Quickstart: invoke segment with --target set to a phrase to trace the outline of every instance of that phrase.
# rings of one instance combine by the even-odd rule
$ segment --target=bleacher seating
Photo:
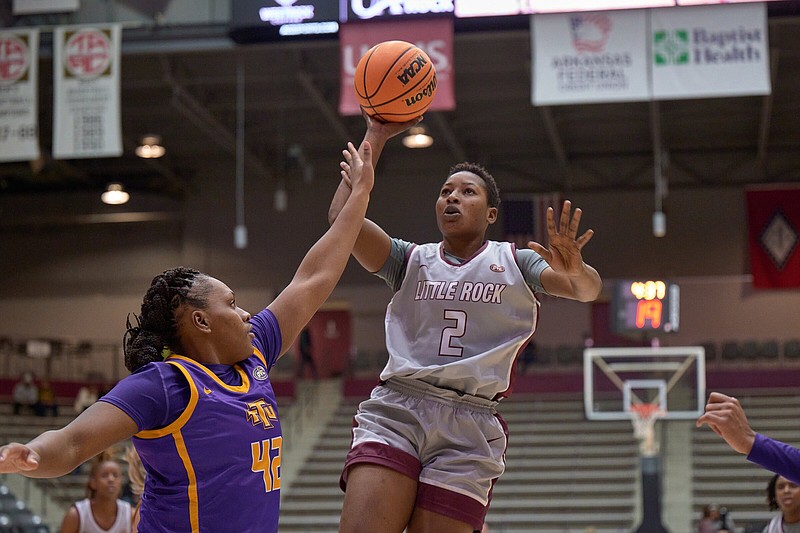
[[[582,399],[571,394],[568,398],[548,399],[509,399],[501,404],[500,410],[509,427],[510,436],[507,454],[507,470],[494,487],[492,504],[487,520],[491,530],[509,533],[582,532],[593,526],[598,533],[615,533],[629,530],[633,521],[637,477],[638,453],[630,422],[589,422],[584,419]],[[357,404],[350,400],[343,403],[319,440],[311,457],[292,486],[285,488],[279,529],[283,532],[337,532],[343,496],[338,487],[338,480],[351,439],[351,423]]]
[[[25,504],[20,500],[4,485],[0,484],[0,533],[50,533],[49,527],[43,523],[40,517],[29,510]]]

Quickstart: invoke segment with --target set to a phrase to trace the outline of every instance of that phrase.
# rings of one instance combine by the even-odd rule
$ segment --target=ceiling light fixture
[[[433,137],[428,134],[426,128],[423,126],[415,126],[410,128],[407,135],[402,140],[403,145],[409,148],[425,148],[430,147],[433,143]]]
[[[101,193],[101,199],[103,203],[110,205],[119,205],[127,203],[130,197],[129,193],[125,191],[121,183],[115,183],[109,183],[105,192]]]
[[[159,158],[165,155],[165,148],[161,144],[161,136],[153,134],[149,134],[142,137],[140,145],[135,150],[136,155],[142,158]]]

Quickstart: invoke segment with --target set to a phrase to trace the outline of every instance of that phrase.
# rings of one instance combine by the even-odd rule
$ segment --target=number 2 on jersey
[[[451,345],[451,339],[461,337],[465,334],[466,330],[467,312],[460,310],[444,310],[444,320],[455,321],[455,325],[443,329],[440,344],[440,350],[439,355],[453,357],[462,357],[463,352],[463,348]]]

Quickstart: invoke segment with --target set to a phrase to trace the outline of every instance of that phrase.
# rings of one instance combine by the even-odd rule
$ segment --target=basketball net
[[[660,408],[659,404],[649,403],[639,403],[630,405],[631,420],[634,430],[634,435],[639,441],[640,454],[644,456],[654,456],[658,454],[659,448],[658,444],[655,440],[654,424],[656,420],[666,415],[666,412]]]

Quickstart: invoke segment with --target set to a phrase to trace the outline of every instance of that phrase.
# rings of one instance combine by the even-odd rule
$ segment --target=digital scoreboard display
[[[236,42],[243,42],[278,39],[284,37],[291,37],[336,34],[339,29],[339,2],[329,0],[234,0],[231,3],[231,28],[230,35]]]
[[[617,333],[626,333],[642,331],[675,332],[679,330],[680,291],[678,285],[667,281],[655,280],[640,281],[636,280],[617,281],[613,288],[612,301],[612,322],[614,329]]]

